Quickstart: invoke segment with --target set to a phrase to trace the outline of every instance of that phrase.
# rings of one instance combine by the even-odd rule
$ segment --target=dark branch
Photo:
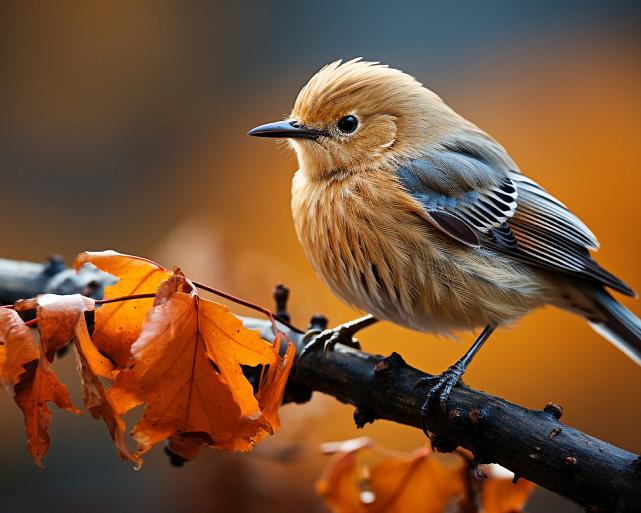
[[[641,504],[641,459],[636,455],[585,434],[560,422],[562,411],[558,405],[549,404],[541,411],[530,410],[464,386],[456,386],[450,395],[447,414],[435,409],[428,419],[433,445],[440,451],[450,451],[460,445],[472,451],[477,462],[495,462],[526,478],[583,506],[590,512],[636,512]],[[313,391],[323,392],[356,407],[354,418],[359,427],[379,418],[421,428],[420,409],[427,391],[414,389],[414,384],[426,374],[406,364],[400,355],[394,353],[388,357],[373,355],[339,345],[325,359],[321,351],[309,353],[301,362],[299,373],[291,375],[285,397],[286,402],[303,402],[309,399]],[[61,277],[69,277],[71,273],[59,264],[54,273],[47,269],[51,264],[43,265],[0,260],[0,303],[12,303],[15,299],[33,296],[40,292],[76,293],[89,285],[96,296],[96,288],[105,285],[104,278],[99,275],[89,284],[71,276],[71,290],[63,292],[51,286]],[[245,318],[246,327],[259,329],[266,340],[273,340],[271,321]],[[281,325],[283,330],[300,351],[304,337]],[[279,315],[286,317],[285,290],[278,288]],[[314,328],[323,329],[327,320],[319,316],[312,321]]]
[[[436,407],[427,420],[434,448],[449,452],[460,446],[470,449],[479,463],[498,463],[515,473],[575,502],[590,512],[638,512],[641,504],[641,460],[634,454],[592,437],[560,422],[563,409],[551,402],[541,410],[531,410],[461,385],[452,389],[446,414]],[[415,389],[414,385],[420,378],[428,375],[410,366],[396,352],[384,358],[337,344],[335,351],[324,357],[322,350],[308,354],[301,362],[298,374],[291,376],[285,400],[289,402],[304,402],[314,390],[330,395],[342,402],[355,406],[354,418],[358,427],[380,418],[419,428],[421,424],[420,409],[427,393],[425,388]],[[273,339],[271,325],[265,321],[245,318],[246,326],[260,329],[264,338]],[[300,335],[285,331],[300,351],[303,339]]]

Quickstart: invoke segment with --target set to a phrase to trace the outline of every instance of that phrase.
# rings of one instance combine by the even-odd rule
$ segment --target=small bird
[[[289,118],[253,128],[249,136],[286,138],[297,155],[299,166],[292,183],[292,211],[297,235],[315,271],[340,299],[371,314],[321,334],[312,345],[325,344],[328,350],[336,341],[349,342],[357,330],[381,318],[415,330],[448,335],[460,330],[484,329],[468,352],[446,371],[427,380],[431,385],[422,411],[426,416],[437,397],[444,411],[451,388],[457,384],[472,358],[497,327],[509,325],[533,309],[549,304],[579,315],[636,362],[641,364],[641,321],[612,297],[606,288],[634,297],[634,290],[599,265],[588,252],[598,248],[597,238],[577,216],[536,182],[522,174],[501,144],[445,104],[442,99],[407,73],[377,63],[355,59],[326,65],[301,89]]]

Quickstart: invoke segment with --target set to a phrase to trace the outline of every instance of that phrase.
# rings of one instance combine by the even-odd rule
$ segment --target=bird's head
[[[381,64],[354,59],[343,63],[336,61],[324,67],[312,77],[299,93],[292,111],[286,120],[259,126],[250,131],[248,135],[264,137],[287,138],[297,155],[301,169],[313,178],[330,179],[360,172],[390,167],[419,154],[420,150],[436,140],[456,123],[458,116],[433,93],[408,74]]]

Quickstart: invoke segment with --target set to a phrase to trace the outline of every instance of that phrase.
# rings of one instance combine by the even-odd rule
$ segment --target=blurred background
[[[55,252],[70,262],[79,251],[110,249],[149,257],[167,266],[180,265],[189,276],[270,308],[272,286],[282,281],[292,288],[290,308],[294,322],[304,327],[313,313],[323,312],[333,325],[355,316],[325,289],[307,264],[295,236],[289,210],[289,184],[296,166],[295,157],[273,142],[246,138],[248,128],[286,115],[303,83],[322,65],[335,59],[361,56],[407,70],[505,145],[524,171],[564,200],[593,230],[602,242],[599,261],[641,291],[639,209],[641,182],[641,4],[637,1],[339,2],[315,2],[0,2],[0,257],[38,261]],[[139,473],[118,460],[103,424],[55,410],[51,430],[52,446],[41,470],[26,454],[21,414],[9,396],[0,396],[0,512],[180,512],[327,511],[312,489],[326,461],[318,452],[319,442],[367,435],[396,450],[410,450],[424,443],[421,432],[382,421],[356,431],[350,408],[320,395],[304,406],[286,406],[282,411],[283,431],[248,455],[207,452],[181,469],[171,468],[160,447],[150,454]],[[536,410],[551,400],[564,405],[564,422],[626,449],[641,452],[641,369],[574,316],[546,308],[494,336],[465,376],[470,385]],[[440,372],[460,356],[473,336],[465,333],[458,344],[381,323],[359,337],[366,350],[385,354],[398,350],[408,362],[429,372]],[[574,512],[578,509],[543,491],[536,491],[527,511]],[[58,373],[81,404],[73,357],[57,362]],[[640,316],[641,303],[624,298],[623,302]]]

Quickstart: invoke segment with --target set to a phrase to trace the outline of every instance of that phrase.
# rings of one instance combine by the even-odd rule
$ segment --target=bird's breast
[[[514,268],[478,254],[445,237],[423,220],[414,201],[402,188],[393,175],[381,172],[365,176],[351,176],[339,181],[313,181],[300,169],[294,177],[292,191],[292,211],[298,237],[310,262],[323,281],[344,301],[376,316],[412,328],[426,331],[447,332],[455,329],[478,327],[501,318],[519,317],[533,306],[521,298],[532,280],[523,282]]]

